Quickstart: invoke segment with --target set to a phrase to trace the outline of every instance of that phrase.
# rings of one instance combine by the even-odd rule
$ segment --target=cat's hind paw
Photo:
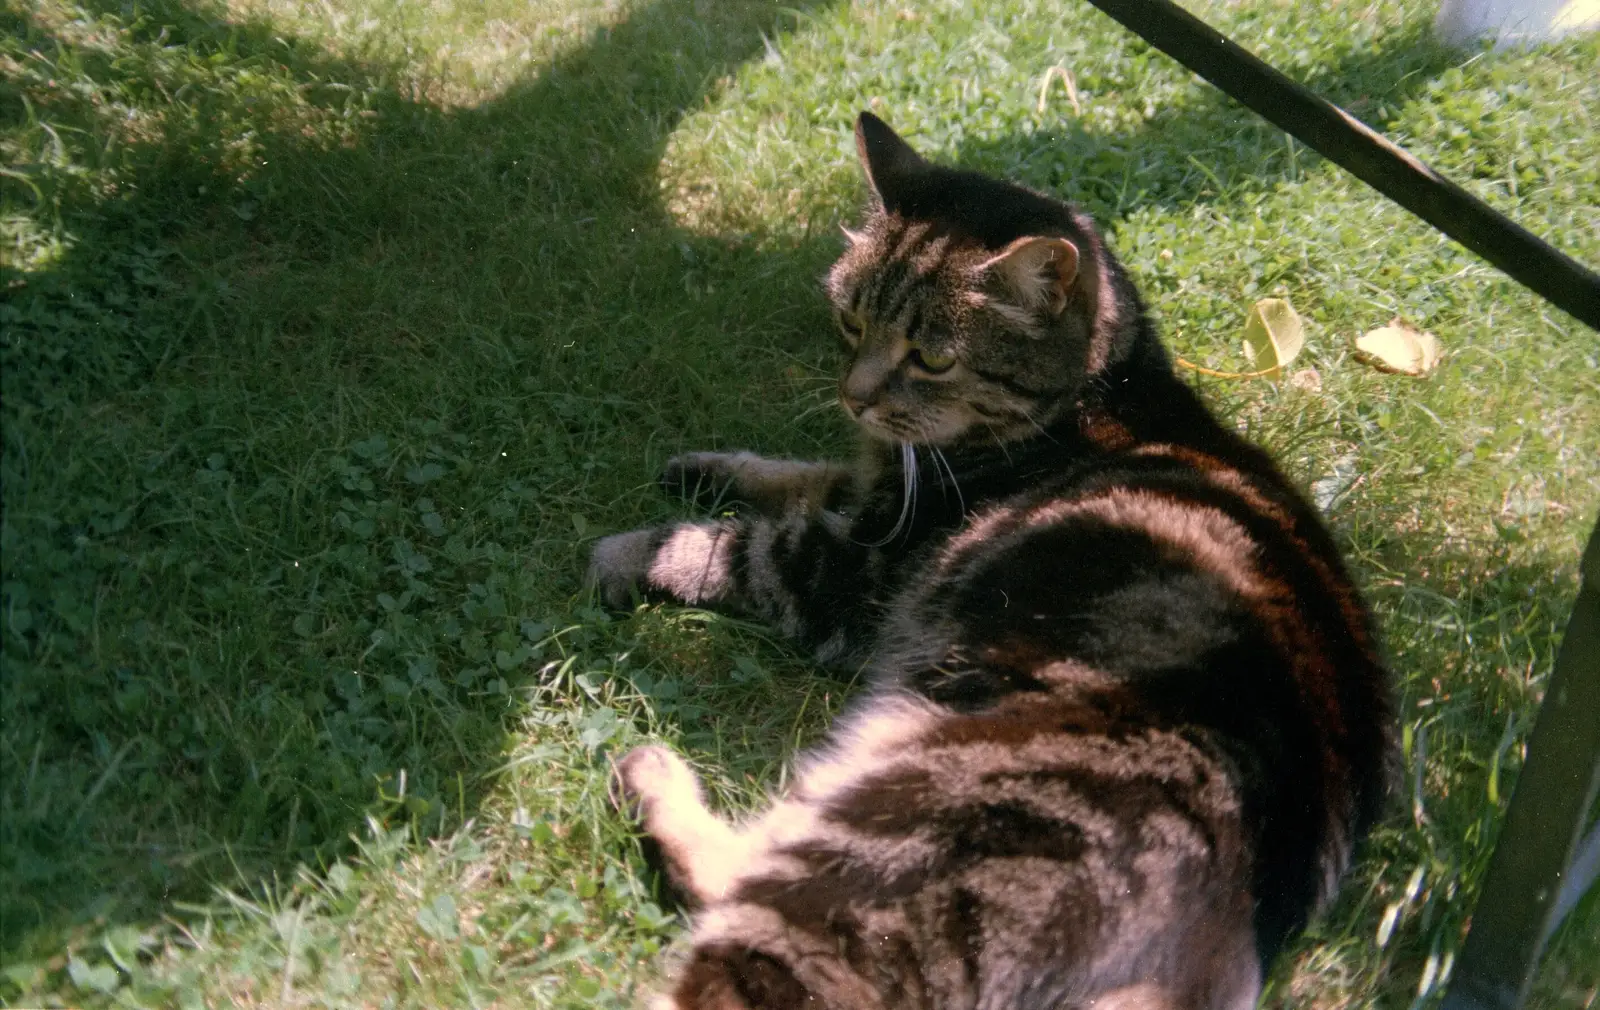
[[[614,764],[610,798],[619,811],[637,820],[644,834],[641,843],[648,863],[663,873],[672,899],[689,908],[698,908],[726,895],[733,876],[745,862],[745,850],[736,834],[706,808],[698,778],[683,759],[664,746],[642,746],[629,752]]]
[[[688,765],[668,748],[660,746],[644,746],[633,749],[615,763],[610,800],[620,811],[644,822],[645,829],[649,830],[652,814],[662,807],[701,807],[703,803],[697,779]]]

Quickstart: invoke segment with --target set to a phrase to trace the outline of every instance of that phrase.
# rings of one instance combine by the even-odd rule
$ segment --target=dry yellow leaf
[[[1382,370],[1416,376],[1425,375],[1436,367],[1442,356],[1442,346],[1432,334],[1418,330],[1397,316],[1389,325],[1372,330],[1357,339],[1355,345],[1357,358]]]
[[[1257,374],[1275,377],[1281,369],[1295,359],[1303,347],[1303,323],[1288,300],[1272,298],[1258,301],[1251,308],[1244,331],[1244,352]]]

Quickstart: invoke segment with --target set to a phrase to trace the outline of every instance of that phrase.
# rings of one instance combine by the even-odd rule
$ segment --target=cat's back
[[[967,727],[951,734],[991,733],[989,751],[1011,764],[1029,760],[1011,741],[1052,727],[1046,749],[1077,762],[1085,748],[1112,747],[1122,775],[1167,782],[1156,794],[1197,811],[1221,809],[1183,782],[1208,766],[1235,792],[1254,909],[1254,933],[1264,962],[1326,896],[1349,859],[1349,842],[1374,820],[1385,786],[1391,701],[1365,610],[1321,521],[1261,452],[1216,426],[1203,412],[1155,434],[1108,416],[1079,418],[1081,442],[1063,446],[1057,466],[1032,463],[1028,485],[986,505],[935,547],[888,611],[875,668],[877,684],[931,701]],[[981,764],[981,747],[961,759]],[[1172,749],[1196,748],[1183,760]]]

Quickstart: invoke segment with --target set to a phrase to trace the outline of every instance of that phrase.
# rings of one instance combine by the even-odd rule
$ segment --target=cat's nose
[[[842,392],[840,398],[842,403],[852,417],[859,417],[865,409],[875,404],[878,399],[876,390],[864,397],[854,396],[848,393]]]
[[[853,372],[840,383],[840,401],[853,417],[858,416],[868,407],[877,402],[881,388],[881,383],[867,380],[871,378]]]

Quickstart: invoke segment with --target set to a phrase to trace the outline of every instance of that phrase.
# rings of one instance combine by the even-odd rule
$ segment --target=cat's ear
[[[1076,293],[1093,294],[1085,289],[1091,278],[1080,275],[1080,256],[1078,246],[1065,238],[1049,236],[1029,236],[1015,240],[979,267],[980,272],[999,279],[1024,307],[1032,311],[1044,311],[1052,317],[1059,316]]]
[[[898,205],[900,192],[907,179],[926,167],[926,162],[882,120],[869,112],[863,111],[858,118],[855,129],[857,151],[870,185],[885,210],[893,211]]]
[[[745,947],[719,945],[697,949],[682,974],[675,991],[666,1004],[676,1010],[801,1010],[812,1005],[811,995],[789,967],[773,957]]]

